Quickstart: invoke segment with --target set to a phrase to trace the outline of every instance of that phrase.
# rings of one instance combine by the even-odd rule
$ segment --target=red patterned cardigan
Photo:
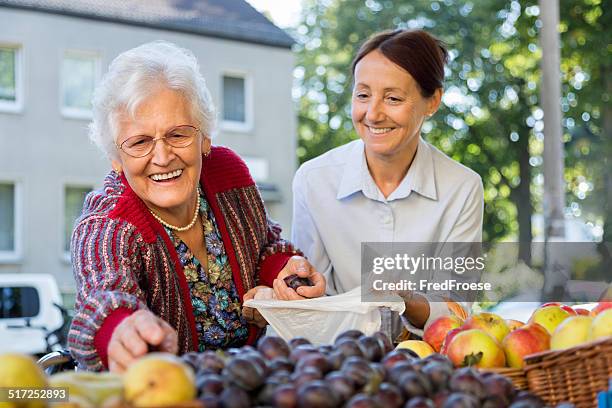
[[[70,351],[81,367],[91,370],[103,370],[107,365],[107,347],[114,329],[122,320],[138,309],[148,309],[168,322],[178,333],[180,353],[196,350],[198,341],[192,309],[189,289],[176,251],[164,229],[151,215],[144,204],[130,187],[124,176],[112,172],[106,177],[103,190],[90,193],[86,198],[82,215],[75,225],[71,245],[72,264],[77,285],[75,313],[68,337]],[[200,183],[215,215],[232,271],[237,291],[241,299],[246,291],[259,284],[269,286],[290,257],[298,253],[292,245],[280,238],[280,227],[268,219],[259,193],[244,162],[232,151],[223,147],[213,147],[210,155],[203,159]],[[250,325],[248,343],[252,344],[257,339],[258,329]]]

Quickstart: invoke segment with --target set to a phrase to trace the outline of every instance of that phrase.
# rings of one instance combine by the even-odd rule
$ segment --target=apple
[[[196,397],[195,376],[193,370],[174,355],[168,353],[154,352],[146,355],[129,366],[123,377],[124,391],[124,397],[127,403],[134,407],[153,407],[172,406],[184,402],[192,400]]]
[[[597,306],[593,309],[590,311],[591,316],[595,316],[605,310],[612,308],[612,302],[599,302]]]
[[[589,316],[573,316],[564,320],[555,330],[551,338],[551,350],[557,350],[564,349],[576,346],[585,343],[588,338],[588,334],[593,318]]]
[[[588,316],[590,315],[590,311],[586,309],[582,308],[575,308],[574,310],[576,311],[577,315],[581,315]]]
[[[447,355],[456,367],[467,366],[473,366],[483,368],[504,367],[506,362],[504,351],[496,340],[484,331],[479,329],[469,329],[460,332],[454,336],[448,347]]]
[[[547,306],[541,307],[535,310],[530,319],[528,323],[537,323],[544,327],[551,335],[559,324],[564,320],[569,317],[570,317],[570,313],[558,306],[551,305],[553,306]]]
[[[515,368],[522,368],[524,365],[524,357],[528,355],[547,350],[550,348],[550,336],[547,331],[543,327],[536,323],[530,323],[513,331],[504,338],[502,344],[506,358],[507,366]]]
[[[577,315],[577,312],[572,307],[561,303],[555,302],[549,302],[541,305],[540,308],[550,306],[557,306],[565,310],[571,315]]]
[[[460,327],[459,327],[448,332],[442,344],[440,351],[441,354],[445,354],[446,356],[448,349],[448,347],[450,343],[454,337],[456,335],[460,332],[466,330]]]
[[[589,331],[588,338],[590,340],[594,340],[605,337],[612,336],[612,309],[606,309],[594,317]]]
[[[484,331],[500,343],[506,335],[510,332],[510,330],[504,320],[498,315],[491,313],[484,312],[468,317],[463,326],[466,329],[479,329]]]
[[[508,327],[511,330],[509,331],[513,331],[525,325],[525,323],[517,320],[511,319],[506,319],[505,322]]]
[[[443,342],[448,332],[459,327],[464,323],[461,319],[453,315],[439,317],[427,326],[424,332],[423,340],[427,342],[436,352],[440,351]]]
[[[421,359],[435,352],[434,350],[427,342],[418,340],[407,340],[401,342],[397,345],[396,349],[408,349],[413,351],[418,354]]]

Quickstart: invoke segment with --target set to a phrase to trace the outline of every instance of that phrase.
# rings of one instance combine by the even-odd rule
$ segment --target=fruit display
[[[535,310],[526,324],[516,320],[505,320],[492,313],[481,313],[470,316],[463,323],[459,318],[452,316],[440,317],[429,324],[424,332],[424,339],[435,350],[448,357],[456,367],[473,366],[479,368],[500,368],[504,367],[519,368],[524,367],[524,357],[549,350],[561,350],[580,345],[612,335],[612,302],[601,302],[590,312],[585,313],[566,305],[554,302],[544,304]]]

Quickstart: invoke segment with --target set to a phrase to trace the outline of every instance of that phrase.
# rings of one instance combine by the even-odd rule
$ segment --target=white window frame
[[[61,115],[66,118],[73,119],[79,119],[88,120],[92,119],[92,110],[79,108],[69,107],[64,105],[64,79],[63,66],[65,58],[71,56],[78,56],[92,58],[94,61],[94,88],[99,83],[101,76],[101,54],[98,52],[90,50],[72,49],[66,49],[61,54],[59,74],[60,78],[59,83],[59,103]]]
[[[6,251],[0,250],[0,264],[11,264],[20,263],[22,260],[22,238],[23,228],[22,219],[23,221],[22,212],[24,203],[22,189],[22,185],[21,181],[13,177],[0,177],[0,183],[8,183],[13,184],[14,188],[14,247],[12,251]]]
[[[221,129],[227,131],[245,133],[252,131],[253,127],[253,119],[254,115],[253,108],[253,83],[251,75],[245,71],[237,70],[224,70],[220,78],[220,85],[221,115]],[[223,119],[224,109],[225,110],[223,97],[224,93],[224,78],[225,76],[241,78],[244,80],[245,92],[245,121],[243,122],[227,120]]]
[[[70,187],[79,188],[86,188],[92,190],[96,190],[96,183],[85,180],[69,180],[65,180],[61,185],[61,202],[60,208],[61,216],[58,218],[61,220],[59,237],[59,245],[60,259],[66,263],[71,264],[71,257],[70,250],[66,251],[64,248],[64,243],[65,234],[64,227],[66,224],[66,194],[66,188]]]
[[[24,70],[23,55],[23,48],[21,44],[8,42],[4,42],[0,41],[0,47],[9,48],[15,50],[15,88],[16,96],[15,101],[6,101],[0,100],[0,112],[15,113],[22,113],[24,104],[23,100],[24,98],[24,87],[23,74]]]

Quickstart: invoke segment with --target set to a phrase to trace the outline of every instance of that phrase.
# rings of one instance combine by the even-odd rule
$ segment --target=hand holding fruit
[[[166,322],[148,310],[139,310],[123,320],[114,330],[108,346],[108,362],[110,371],[124,372],[126,368],[138,358],[149,352],[149,346],[153,346],[158,351],[163,351],[175,354],[178,352],[178,339],[176,331]]]
[[[293,256],[279,273],[273,284],[275,295],[277,299],[286,300],[301,300],[305,298],[312,298],[324,295],[326,283],[325,279],[321,273],[317,272],[314,268],[304,257],[298,256]],[[289,287],[284,280],[284,279],[292,275],[297,275],[301,278],[308,278],[313,286],[301,286],[295,290]]]
[[[257,327],[262,328],[266,326],[267,322],[261,315],[258,310],[250,307],[243,306],[242,313],[247,323],[256,325]],[[243,303],[254,298],[258,290],[263,289],[270,289],[266,286],[257,286],[252,288],[246,292],[243,298]]]

